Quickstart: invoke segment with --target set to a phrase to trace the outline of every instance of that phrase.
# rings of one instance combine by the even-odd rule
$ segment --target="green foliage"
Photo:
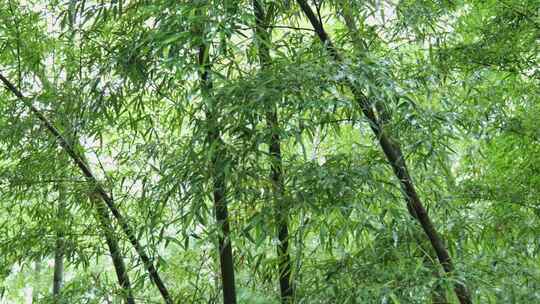
[[[214,217],[212,177],[218,172],[225,178],[238,301],[242,303],[279,304],[277,237],[278,218],[276,202],[287,206],[292,275],[296,288],[294,303],[430,303],[436,290],[443,290],[451,303],[457,303],[450,290],[456,281],[466,282],[476,303],[540,303],[539,227],[540,165],[539,0],[310,1],[344,58],[340,64],[333,63],[294,1],[262,1],[271,40],[266,42],[272,61],[263,67],[259,61],[260,44],[255,41],[255,19],[251,1],[66,1],[30,1],[0,0],[0,71],[47,117],[88,164],[131,227],[178,303],[218,303],[221,292],[218,240],[222,233]],[[25,104],[1,87],[0,100],[0,303],[22,303],[28,294],[39,303],[121,303],[123,298],[91,195],[96,187],[81,175],[66,153]],[[356,85],[376,108],[386,133],[399,141],[418,191],[456,264],[455,274],[445,276],[418,224],[408,214],[402,191],[350,89],[344,87],[344,79]],[[112,221],[138,303],[158,303],[162,300],[124,232]],[[56,240],[64,234],[64,284],[58,301],[51,292]],[[212,85],[210,94],[202,93],[198,53],[200,44],[208,45]],[[276,159],[269,151],[270,138],[279,138],[283,179],[282,192],[271,177]],[[272,112],[278,117],[276,126],[267,123]],[[220,140],[210,140],[208,133],[217,131]],[[59,217],[61,202],[67,212]]]

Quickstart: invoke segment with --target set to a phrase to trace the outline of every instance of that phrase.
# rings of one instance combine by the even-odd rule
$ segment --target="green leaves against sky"
[[[19,99],[7,85],[0,88],[0,303],[94,303],[223,303],[235,303],[226,295],[232,290],[237,303],[459,303],[459,286],[467,287],[472,303],[540,303],[540,95],[539,76],[540,0],[483,0],[250,1],[34,0],[0,0],[0,74],[25,96]],[[455,268],[447,272],[423,221],[415,215],[407,181],[413,186]],[[302,5],[307,4],[329,38],[326,45]],[[53,273],[62,259],[63,265],[60,292],[53,294]],[[123,262],[128,283],[117,276]],[[406,181],[397,177],[403,167],[410,176]],[[85,174],[75,159],[86,165],[92,176]],[[290,284],[290,299],[279,282]],[[157,273],[170,298],[158,287]],[[60,134],[55,136],[39,114]],[[392,163],[391,153],[402,156]]]

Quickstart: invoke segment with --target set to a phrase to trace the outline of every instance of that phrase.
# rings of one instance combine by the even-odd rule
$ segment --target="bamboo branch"
[[[354,97],[363,113],[370,122],[370,126],[380,145],[387,159],[400,183],[409,212],[420,224],[430,241],[432,246],[436,253],[439,261],[446,273],[451,274],[455,271],[452,260],[439,234],[433,224],[417,193],[413,182],[411,178],[403,155],[398,142],[391,138],[384,130],[380,120],[367,97],[346,77],[344,84],[349,87]],[[311,23],[321,41],[326,47],[335,62],[342,63],[342,57],[332,43],[321,22],[317,18],[305,0],[297,0],[297,2]],[[455,292],[461,304],[471,304],[472,300],[467,287],[462,282],[455,282]]]
[[[294,285],[291,278],[291,257],[289,251],[289,214],[287,206],[283,203],[284,186],[281,145],[281,141],[278,128],[279,128],[278,110],[275,102],[266,114],[266,123],[270,133],[268,144],[269,148],[270,162],[271,171],[270,178],[272,182],[275,208],[275,214],[277,225],[277,237],[279,241],[277,245],[278,268],[278,272],[281,300],[282,304],[292,303],[294,300]],[[270,50],[269,47],[271,43],[271,32],[265,29],[269,27],[265,23],[267,12],[264,11],[263,0],[253,0],[253,6],[256,24],[255,31],[255,41],[258,48],[258,54],[261,67],[261,71],[267,69],[271,62]]]
[[[69,156],[82,173],[87,180],[93,187],[94,194],[104,203],[117,221],[144,264],[152,280],[158,289],[163,298],[167,304],[173,304],[173,301],[166,287],[160,277],[156,268],[137,238],[135,233],[132,228],[116,206],[111,196],[106,192],[104,188],[92,172],[90,168],[81,155],[78,154],[74,148],[53,124],[44,116],[42,112],[26,99],[24,95],[6,78],[0,72],[0,79],[9,91],[11,91],[18,99],[24,103],[54,137],[62,148]]]

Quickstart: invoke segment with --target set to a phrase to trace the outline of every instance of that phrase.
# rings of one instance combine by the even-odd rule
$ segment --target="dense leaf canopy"
[[[250,0],[145,1],[141,0],[0,0],[0,303],[354,303],[540,303],[540,0]]]

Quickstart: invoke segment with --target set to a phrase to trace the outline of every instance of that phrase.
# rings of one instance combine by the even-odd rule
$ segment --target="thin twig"
[[[270,28],[275,29],[273,28],[284,29],[289,29],[294,30],[307,31],[314,32],[314,30],[309,28],[299,27],[284,25],[266,25],[261,27],[266,28]],[[254,28],[250,27],[240,27],[236,29],[245,30],[254,30]]]

